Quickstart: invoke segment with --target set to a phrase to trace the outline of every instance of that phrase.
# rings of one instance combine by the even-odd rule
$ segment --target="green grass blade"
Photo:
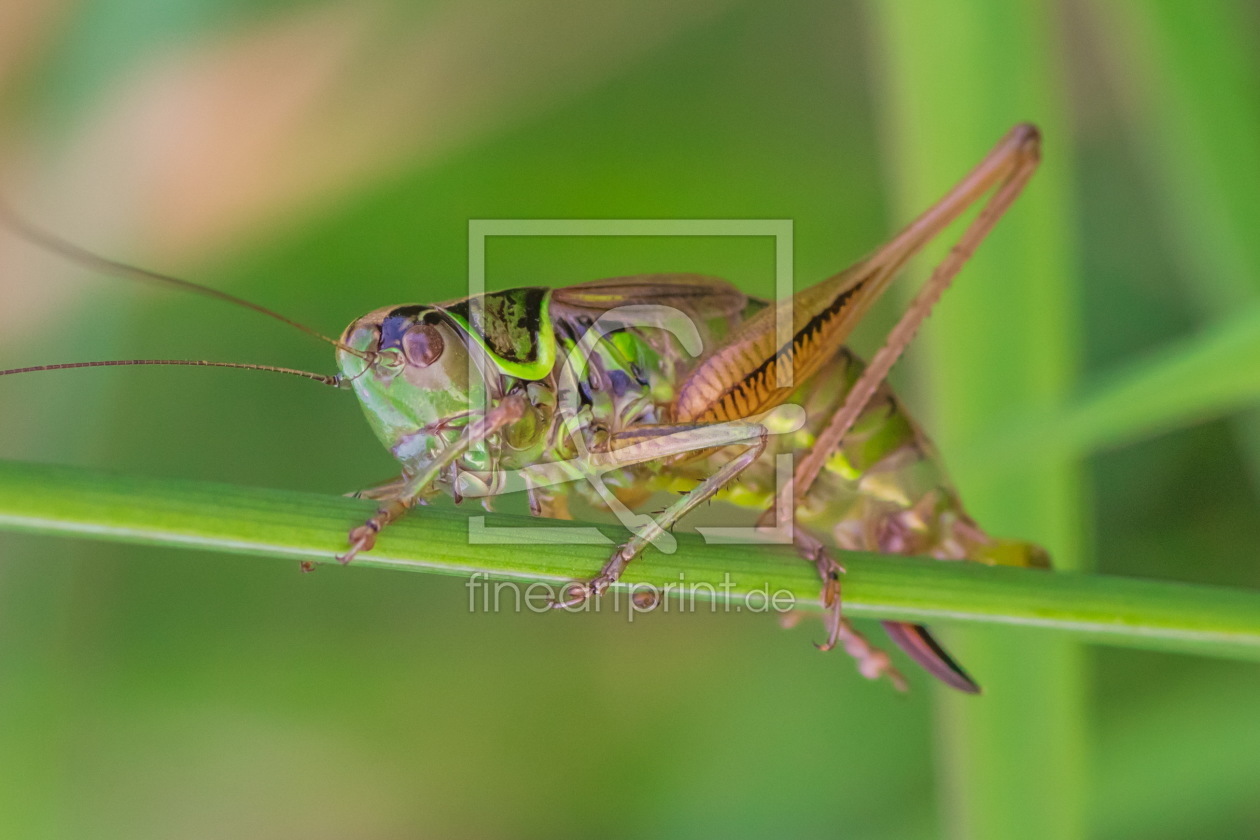
[[[1007,568],[846,552],[845,600],[851,615],[926,621],[965,622],[1039,628],[1124,646],[1181,651],[1260,661],[1260,593],[1184,584]],[[375,508],[371,501],[197,482],[114,475],[68,467],[0,461],[0,529],[260,556],[329,562],[345,545],[346,532]],[[489,527],[515,527],[516,546],[471,542],[469,514],[437,506],[416,511],[386,531],[377,549],[356,560],[354,566],[466,576],[479,571],[492,578],[555,583],[591,575],[606,550],[598,546],[557,544],[537,531],[540,520],[496,514],[486,520]],[[787,590],[798,605],[817,609],[818,583],[814,571],[785,546],[705,545],[695,535],[679,534],[680,551],[670,556],[654,552],[629,567],[625,584],[689,584],[701,601],[743,600],[750,592]],[[996,670],[990,674],[993,694],[1006,693],[1005,674]],[[581,527],[573,524],[547,523],[551,527]],[[727,574],[733,585],[722,588]]]
[[[954,461],[960,464],[999,464],[1010,470],[1023,469],[1032,461],[1050,462],[1081,458],[1103,449],[1128,444],[1177,428],[1223,416],[1260,402],[1260,311],[1252,310],[1217,324],[1191,339],[1184,340],[1102,377],[1070,406],[1011,422],[1009,428],[960,448]]]
[[[1192,306],[1206,320],[1223,321],[1241,307],[1253,305],[1260,294],[1260,243],[1254,234],[1260,222],[1260,158],[1250,152],[1260,131],[1260,99],[1253,84],[1259,69],[1255,20],[1246,4],[1224,3],[1187,4],[1169,0],[1144,3],[1103,3],[1085,7],[1107,47],[1102,54],[1132,119],[1141,127],[1132,133],[1165,201],[1159,204]],[[1248,461],[1253,486],[1260,488],[1260,413],[1252,411],[1238,416],[1233,424]],[[1228,364],[1255,370],[1249,360],[1239,359]]]
[[[1195,335],[1099,380],[1074,405],[1051,416],[1044,413],[1015,423],[1006,433],[965,449],[962,459],[1018,465],[1028,460],[1072,458],[1254,406],[1260,395],[1260,314],[1252,305],[1260,291],[1260,249],[1253,234],[1260,220],[1255,197],[1260,191],[1260,165],[1255,157],[1235,153],[1260,135],[1260,103],[1250,85],[1256,71],[1254,33],[1241,18],[1241,9],[1229,4],[1107,3],[1089,7],[1089,18],[1108,47],[1102,54],[1133,117],[1143,128],[1133,133],[1166,201],[1160,205],[1184,272],[1194,280],[1185,284],[1193,306],[1213,324]],[[1258,418],[1248,415],[1238,419],[1239,436],[1256,461]]]
[[[1252,13],[1241,3],[1184,4],[1175,0],[1130,1],[1082,6],[1106,47],[1102,54],[1132,119],[1144,128],[1134,134],[1166,201],[1160,203],[1170,237],[1184,261],[1183,268],[1193,281],[1186,285],[1194,303],[1207,317],[1223,317],[1239,306],[1254,302],[1260,289],[1260,247],[1253,234],[1260,223],[1260,207],[1254,198],[1260,191],[1260,158],[1241,152],[1253,148],[1260,129],[1260,100],[1255,91],[1257,36]]]

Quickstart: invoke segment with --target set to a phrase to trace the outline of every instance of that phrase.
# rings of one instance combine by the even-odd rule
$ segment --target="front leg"
[[[337,558],[344,566],[360,553],[372,549],[380,532],[418,502],[442,473],[474,444],[518,420],[524,415],[527,404],[524,398],[518,395],[509,395],[482,416],[465,426],[458,438],[440,451],[436,457],[399,482],[395,493],[389,497],[380,497],[381,504],[376,513],[365,522],[348,533],[349,550]]]

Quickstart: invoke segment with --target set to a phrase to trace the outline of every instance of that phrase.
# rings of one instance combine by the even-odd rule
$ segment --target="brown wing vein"
[[[846,308],[865,285],[859,281],[836,295],[829,305],[808,320],[794,335],[791,341],[769,356],[758,354],[755,340],[745,341],[730,357],[712,356],[689,380],[684,390],[696,389],[696,393],[682,393],[678,402],[678,420],[710,422],[744,418],[770,407],[787,395],[777,385],[778,364],[797,362],[797,368],[794,372],[799,381],[811,375],[821,359],[820,340],[823,333],[840,321]],[[732,381],[725,389],[719,386],[724,381]]]

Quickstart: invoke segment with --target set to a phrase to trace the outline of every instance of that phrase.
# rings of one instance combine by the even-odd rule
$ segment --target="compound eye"
[[[404,334],[401,343],[406,359],[411,365],[422,368],[427,367],[436,361],[441,355],[444,349],[444,341],[436,326],[429,324],[419,323],[410,326]]]

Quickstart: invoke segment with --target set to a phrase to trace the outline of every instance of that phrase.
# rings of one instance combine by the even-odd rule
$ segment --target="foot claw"
[[[820,599],[825,611],[824,624],[827,631],[826,641],[814,644],[819,651],[829,651],[842,644],[846,652],[855,659],[860,673],[869,680],[887,677],[898,691],[906,691],[908,687],[904,677],[898,672],[885,652],[875,647],[843,617],[840,579],[845,572],[844,567],[834,559],[823,544],[811,535],[798,531],[797,548],[806,559],[814,564],[822,581]]]
[[[588,590],[588,585],[580,582],[574,582],[564,586],[561,591],[561,596],[551,602],[551,609],[565,609],[581,605],[589,598],[591,594]]]
[[[841,606],[842,601],[839,579],[844,570],[828,554],[822,553],[816,559],[816,564],[823,581],[821,600],[826,612],[824,623],[827,633],[826,641],[815,646],[822,651],[828,651],[834,649],[840,641],[844,623]]]
[[[561,597],[550,604],[553,609],[565,609],[578,606],[593,598],[602,596],[612,582],[600,577],[598,577],[587,582],[575,581],[565,585],[561,592]]]
[[[377,529],[365,524],[356,528],[350,532],[349,539],[351,546],[349,550],[336,558],[342,565],[348,564],[361,552],[371,550],[375,545]]]

